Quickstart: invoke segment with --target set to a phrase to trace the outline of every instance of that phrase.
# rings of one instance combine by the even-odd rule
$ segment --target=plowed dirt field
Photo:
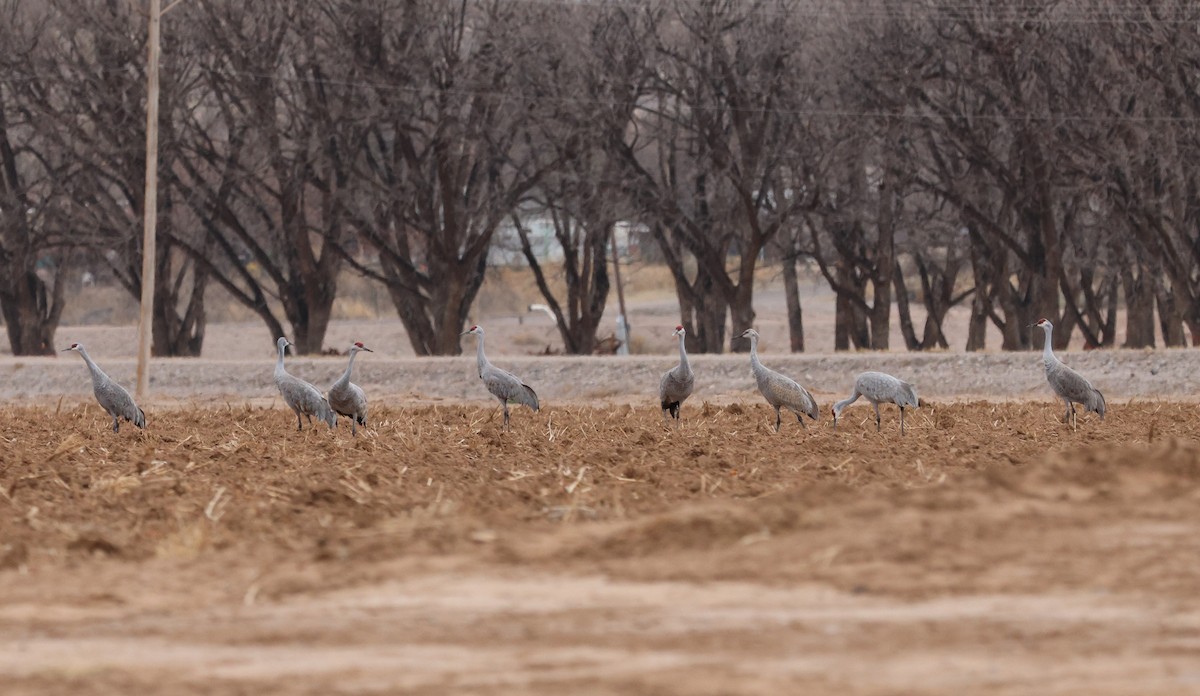
[[[0,409],[0,690],[4,694],[976,694],[1200,694],[1200,412],[1195,404],[1165,402],[1110,403],[1107,421],[1081,416],[1078,432],[1060,423],[1061,407],[1047,402],[925,403],[901,438],[894,406],[877,434],[869,406],[854,405],[834,431],[827,417],[803,430],[793,418],[772,433],[773,413],[758,401],[716,405],[688,402],[678,431],[664,426],[656,408],[563,406],[513,413],[513,432],[499,432],[499,410],[482,407],[377,407],[370,430],[352,439],[348,428],[296,431],[290,412],[246,406],[155,411],[145,432],[126,424],[117,435],[96,405]]]

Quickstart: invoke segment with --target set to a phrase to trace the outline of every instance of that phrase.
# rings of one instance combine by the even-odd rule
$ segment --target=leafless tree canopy
[[[1109,3],[1098,0],[930,0],[924,2],[777,0],[623,0],[619,2],[456,0],[184,0],[164,21],[156,354],[198,355],[204,337],[204,289],[215,283],[260,317],[273,337],[287,334],[305,353],[321,350],[341,274],[348,268],[385,285],[417,354],[454,354],[498,232],[514,234],[570,352],[591,352],[609,296],[612,231],[620,223],[646,229],[673,276],[691,351],[744,349],[735,337],[755,321],[753,278],[762,260],[783,261],[793,351],[805,348],[797,265],[817,269],[837,297],[837,348],[887,349],[894,316],[908,350],[949,347],[942,323],[954,305],[970,308],[967,350],[983,349],[989,325],[998,329],[1004,350],[1030,348],[1028,325],[1043,315],[1056,321],[1059,343],[1078,333],[1090,347],[1115,346],[1119,307],[1125,307],[1125,346],[1184,345],[1200,340],[1200,183],[1192,165],[1200,148],[1200,7],[1184,2]],[[135,1],[0,0],[0,307],[14,353],[50,352],[67,282],[86,268],[140,295],[146,20]],[[531,225],[548,225],[562,264],[539,257],[529,239]]]

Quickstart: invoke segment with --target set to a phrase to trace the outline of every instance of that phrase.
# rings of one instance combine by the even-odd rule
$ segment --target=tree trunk
[[[804,337],[802,308],[800,297],[799,284],[795,258],[789,254],[785,254],[782,268],[786,300],[788,324],[790,347],[791,352],[804,352],[805,348]]]
[[[874,297],[870,315],[870,347],[876,350],[888,350],[890,343],[890,321],[893,285],[892,280],[893,274],[898,272],[894,241],[895,235],[895,209],[897,204],[894,180],[894,168],[890,163],[884,170],[884,178],[879,195],[879,208],[877,228],[878,237],[874,262],[873,284]],[[890,161],[891,148],[888,153]]]
[[[168,242],[159,245],[159,265],[155,277],[156,282],[154,312],[152,322],[152,355],[157,356],[176,356],[197,357],[201,354],[206,325],[204,297],[209,277],[207,268],[193,262],[190,271],[191,285],[186,308],[180,316],[181,290],[190,272],[180,269],[177,276],[172,273],[172,258],[176,253]]]
[[[753,275],[751,271],[748,278],[744,276],[738,285],[733,301],[729,306],[732,329],[730,339],[730,350],[736,352],[747,352],[749,348],[749,339],[739,338],[746,329],[753,328],[756,315],[753,305]]]
[[[1184,332],[1183,317],[1172,289],[1168,289],[1160,277],[1155,284],[1154,289],[1163,340],[1165,347],[1186,347],[1187,343]]]
[[[15,265],[15,272],[0,289],[0,310],[3,314],[10,345],[13,355],[55,355],[54,338],[64,304],[64,294],[67,263],[64,257],[55,257],[57,265],[53,271],[54,277],[50,286],[37,274],[35,256],[26,254],[23,263]]]
[[[908,350],[919,350],[922,346],[917,340],[915,333],[914,324],[911,317],[911,311],[906,284],[902,273],[898,267],[893,276],[901,332]]]
[[[1153,284],[1146,276],[1144,269],[1139,269],[1139,273],[1135,276],[1131,269],[1124,267],[1121,272],[1121,283],[1124,289],[1126,312],[1126,339],[1122,347],[1131,349],[1155,347],[1154,305],[1155,301]]]

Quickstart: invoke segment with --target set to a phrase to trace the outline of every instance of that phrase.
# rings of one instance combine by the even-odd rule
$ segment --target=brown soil
[[[1058,407],[1042,403],[930,403],[911,416],[908,436],[898,434],[895,409],[885,409],[883,431],[876,434],[868,406],[852,406],[836,432],[825,419],[804,430],[792,419],[777,436],[765,405],[736,401],[722,407],[688,402],[679,431],[664,427],[655,408],[570,406],[514,412],[512,433],[498,432],[498,411],[471,407],[380,408],[365,436],[319,428],[297,433],[289,412],[245,406],[155,413],[148,430],[113,433],[96,406],[0,409],[0,680],[5,694],[368,694],[769,694],[796,693],[881,694],[1177,694],[1200,691],[1200,449],[1191,438],[1200,421],[1192,403],[1113,405],[1105,422],[1083,417],[1076,433],[1057,421]]]

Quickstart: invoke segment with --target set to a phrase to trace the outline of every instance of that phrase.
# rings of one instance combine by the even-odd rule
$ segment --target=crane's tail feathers
[[[526,405],[536,412],[540,411],[540,404],[535,391],[527,385],[521,384],[524,394],[520,402]]]

